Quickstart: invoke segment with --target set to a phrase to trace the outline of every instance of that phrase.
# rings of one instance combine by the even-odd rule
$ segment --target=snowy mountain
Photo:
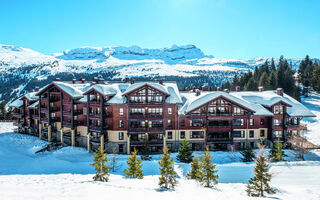
[[[0,84],[5,87],[0,87],[0,98],[8,100],[25,92],[32,90],[35,85],[43,86],[57,77],[63,80],[68,80],[81,77],[91,80],[95,76],[104,78],[107,80],[121,80],[128,76],[138,80],[150,79],[155,80],[176,80],[181,88],[185,86],[195,85],[198,86],[204,83],[211,85],[219,85],[226,81],[231,79],[235,74],[241,74],[258,66],[265,62],[266,58],[242,59],[221,59],[206,55],[198,48],[193,45],[178,46],[174,45],[168,48],[154,49],[145,49],[137,46],[127,47],[118,46],[116,47],[83,47],[65,51],[62,53],[56,53],[52,55],[46,55],[26,48],[9,45],[0,45]],[[289,59],[293,67],[297,67],[302,59]]]

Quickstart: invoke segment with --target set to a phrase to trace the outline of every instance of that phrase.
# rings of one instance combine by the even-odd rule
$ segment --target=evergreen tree
[[[176,177],[177,175],[173,168],[174,162],[175,161],[171,158],[170,157],[171,154],[168,152],[168,148],[165,147],[163,150],[163,155],[164,156],[160,157],[159,163],[158,161],[160,168],[160,172],[161,176],[159,178],[159,186],[162,188],[168,189],[170,188],[174,188],[177,183]]]
[[[274,90],[275,89],[276,89],[278,84],[277,82],[277,78],[275,70],[274,72],[273,70],[270,74],[268,82],[269,82],[269,85],[270,89]]]
[[[198,179],[200,172],[200,166],[199,161],[197,157],[194,157],[191,163],[191,171],[187,174],[187,178],[190,179],[194,179],[198,180]]]
[[[4,119],[3,120],[7,119],[7,112],[5,107],[5,103],[3,102],[1,102],[0,107],[0,113],[1,111],[0,119]]]
[[[137,151],[135,148],[134,151],[130,154],[132,154],[128,159],[127,163],[129,167],[129,170],[125,169],[124,172],[125,173],[127,177],[132,178],[142,179],[144,175],[141,169],[143,165],[140,163],[142,162],[141,160],[137,158]]]
[[[217,170],[215,170],[216,165],[213,163],[212,162],[213,157],[210,154],[208,148],[200,158],[200,171],[198,177],[198,181],[203,185],[206,187],[212,187],[213,185],[218,183],[217,181],[218,177]]]
[[[270,158],[275,161],[282,161],[283,159],[286,155],[285,155],[283,150],[282,149],[282,145],[279,138],[273,143],[273,148],[271,149],[269,153],[270,153]]]
[[[257,84],[254,80],[253,78],[250,78],[248,82],[247,83],[246,85],[245,83],[244,90],[247,91],[256,91],[258,86],[257,85]]]
[[[235,74],[235,75],[232,82],[232,88],[230,89],[235,90],[236,85],[237,86],[240,86],[240,82],[239,78],[237,74]]]
[[[94,166],[96,173],[97,174],[93,177],[94,181],[98,181],[107,182],[109,181],[109,171],[111,167],[106,166],[106,162],[111,161],[107,159],[107,152],[106,154],[101,145],[98,150],[95,151],[94,156],[94,163],[93,163],[89,165]]]
[[[252,162],[254,159],[255,155],[250,144],[248,143],[247,142],[246,148],[244,150],[240,151],[240,153],[243,157],[240,159],[244,162]]]
[[[192,152],[191,147],[189,141],[185,139],[181,144],[180,149],[179,147],[177,159],[181,162],[186,163],[190,163],[192,160]]]
[[[271,72],[274,71],[276,71],[275,62],[274,64],[274,60],[273,57],[271,61],[270,68]]]
[[[263,72],[259,80],[259,86],[263,86],[265,89],[269,89],[270,85],[269,87],[269,81],[267,72]]]
[[[270,187],[269,183],[271,179],[271,174],[267,171],[269,171],[269,167],[263,153],[263,147],[260,151],[256,164],[254,171],[255,175],[252,179],[251,177],[247,186],[246,193],[247,191],[248,196],[259,197],[264,197],[266,193],[267,194],[272,194],[276,193],[274,189]]]
[[[320,66],[316,63],[315,62],[314,67],[312,78],[312,87],[315,91],[320,92]]]

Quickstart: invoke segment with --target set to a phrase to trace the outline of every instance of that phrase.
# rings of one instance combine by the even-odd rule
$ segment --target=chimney
[[[228,89],[224,89],[224,92],[229,93],[229,90]]]
[[[60,78],[55,78],[55,81],[60,81]]]
[[[76,83],[76,79],[72,79],[72,83],[75,84]]]
[[[204,86],[206,85],[202,86],[202,91],[208,91],[208,86]]]
[[[217,87],[217,91],[221,91],[221,88],[219,87]]]
[[[194,85],[192,88],[193,93],[194,92],[196,92],[196,87]]]
[[[163,85],[163,81],[161,80],[160,79],[159,84]]]
[[[196,96],[199,96],[200,94],[200,90],[196,90]]]
[[[95,85],[97,83],[94,81],[93,80],[90,84],[90,86]]]
[[[263,92],[264,91],[264,87],[263,86],[259,86],[258,88],[259,92]]]
[[[97,82],[98,78],[96,77],[94,77],[93,80],[95,82]]]
[[[126,77],[125,80],[126,83],[129,83],[129,78]]]
[[[283,96],[283,89],[281,88],[277,88],[277,94],[281,96]]]
[[[85,79],[81,78],[81,83],[85,83]]]
[[[236,92],[240,92],[240,86],[236,86],[235,88]]]
[[[38,92],[39,91],[39,87],[37,85],[34,89],[35,92]]]
[[[131,80],[131,84],[134,84],[136,82],[133,80]]]

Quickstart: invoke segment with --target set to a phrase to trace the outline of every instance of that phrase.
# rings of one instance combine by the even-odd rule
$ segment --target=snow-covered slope
[[[56,77],[63,79],[68,79],[82,77],[90,80],[94,76],[98,76],[112,80],[120,80],[126,77],[132,77],[136,79],[150,79],[177,80],[180,87],[195,85],[206,83],[210,85],[222,84],[224,81],[229,80],[236,74],[241,74],[258,66],[265,62],[266,58],[242,59],[221,59],[206,55],[200,49],[193,45],[178,46],[174,45],[168,48],[154,49],[145,49],[137,46],[127,47],[118,46],[116,47],[85,47],[67,50],[62,53],[56,53],[52,55],[45,55],[30,49],[9,45],[0,45],[0,84],[5,87],[0,88],[0,97],[4,97],[8,100],[22,93],[26,90],[31,90],[35,84],[42,86]],[[297,67],[301,59],[289,59],[293,66]],[[182,82],[176,77],[184,77]],[[194,77],[201,77],[201,79],[194,79]]]

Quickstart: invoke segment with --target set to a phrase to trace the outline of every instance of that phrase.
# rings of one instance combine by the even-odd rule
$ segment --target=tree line
[[[302,94],[307,97],[309,94],[311,89],[317,92],[320,92],[320,66],[318,62],[316,61],[312,61],[308,55],[307,55],[304,60],[300,63],[298,71],[298,81],[299,83],[302,87]]]
[[[262,86],[266,90],[274,90],[278,88],[283,88],[286,94],[291,96],[300,101],[300,88],[296,85],[295,72],[292,68],[292,64],[288,63],[287,59],[281,56],[277,65],[275,63],[273,57],[270,62],[266,59],[265,63],[260,66],[255,67],[255,71],[249,71],[239,78],[236,74],[231,82],[227,81],[222,86],[223,89],[228,89],[234,91],[236,86],[240,86],[241,90],[246,91],[258,91],[258,87]]]

